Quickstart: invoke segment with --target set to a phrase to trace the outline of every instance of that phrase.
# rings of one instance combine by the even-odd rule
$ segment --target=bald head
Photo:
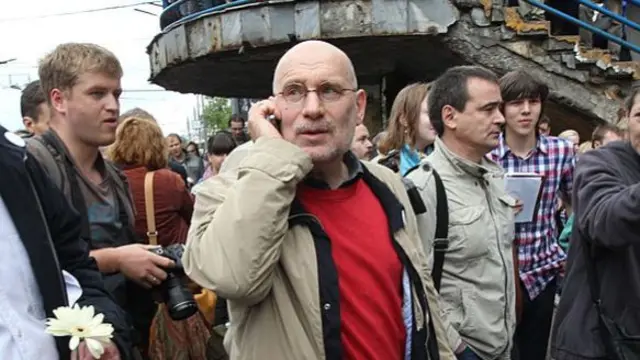
[[[342,50],[335,46],[326,42],[315,40],[310,40],[298,44],[287,51],[280,59],[275,69],[273,83],[273,93],[276,94],[281,91],[283,80],[291,76],[295,76],[296,69],[311,69],[319,67],[337,67],[338,72],[354,89],[358,87],[354,68],[350,59]]]

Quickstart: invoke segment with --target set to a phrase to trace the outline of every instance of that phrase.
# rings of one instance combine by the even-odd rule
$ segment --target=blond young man
[[[40,61],[39,72],[41,85],[51,112],[50,130],[29,141],[29,150],[39,161],[59,188],[72,200],[72,204],[82,216],[83,237],[88,243],[100,270],[105,276],[105,285],[119,303],[131,316],[140,336],[139,344],[144,347],[155,308],[149,292],[145,289],[158,285],[167,277],[163,269],[172,265],[171,261],[163,257],[150,253],[147,246],[138,244],[132,231],[134,220],[132,201],[125,179],[114,166],[103,159],[99,151],[100,147],[107,146],[114,142],[119,112],[119,97],[122,91],[121,86],[122,68],[117,58],[109,51],[99,46],[91,44],[68,43],[60,45]]]

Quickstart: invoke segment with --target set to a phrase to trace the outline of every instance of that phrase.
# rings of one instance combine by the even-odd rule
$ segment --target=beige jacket
[[[423,166],[406,175],[417,186],[428,211],[418,217],[419,229],[429,259],[433,259],[432,253],[436,219],[435,209],[436,201],[435,183],[431,167],[436,170],[442,179],[448,199],[449,217],[449,247],[445,256],[440,294],[441,298],[440,306],[451,346],[455,349],[462,341],[483,359],[508,359],[516,323],[515,310],[515,290],[513,252],[515,199],[505,192],[502,167],[487,158],[479,165],[465,160],[448,150],[441,140],[437,138],[434,152],[423,161]]]
[[[306,153],[294,145],[280,139],[261,138],[250,147],[236,169],[229,168],[202,183],[196,194],[196,204],[183,261],[188,276],[204,287],[212,289],[228,300],[231,325],[225,339],[225,347],[233,360],[323,360],[332,358],[328,351],[323,320],[332,309],[331,302],[321,300],[323,291],[319,287],[320,268],[312,234],[304,224],[291,226],[301,220],[314,221],[312,215],[306,214],[291,215],[297,184],[312,170],[312,162]],[[419,304],[419,298],[426,296],[431,312],[435,314],[433,322],[441,360],[455,360],[447,341],[443,326],[439,318],[437,300],[419,239],[415,216],[408,212],[403,212],[402,228],[394,233],[394,239],[406,255],[419,286],[411,285],[410,292],[413,306],[414,322],[424,335],[429,317]],[[390,170],[377,165],[367,164],[365,169],[389,189],[406,209],[410,209],[410,204],[402,183]]]

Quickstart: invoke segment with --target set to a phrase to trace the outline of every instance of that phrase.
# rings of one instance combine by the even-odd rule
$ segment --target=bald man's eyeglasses
[[[286,102],[293,104],[300,104],[306,97],[309,92],[315,92],[322,102],[334,102],[339,100],[345,92],[350,91],[354,92],[358,89],[352,89],[344,88],[338,85],[328,83],[324,83],[314,89],[309,89],[305,86],[301,84],[290,84],[284,87],[283,91],[276,94],[283,97]]]

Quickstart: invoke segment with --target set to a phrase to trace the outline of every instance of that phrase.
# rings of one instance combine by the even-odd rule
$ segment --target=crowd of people
[[[7,240],[0,290],[0,348],[7,359],[69,359],[68,340],[44,334],[45,321],[58,306],[92,305],[116,330],[101,359],[278,359],[421,359],[502,359],[545,360],[549,354],[556,360],[640,359],[640,211],[640,90],[635,90],[623,105],[626,129],[607,124],[596,127],[588,146],[581,146],[579,134],[571,129],[551,137],[552,121],[542,114],[550,89],[523,70],[499,76],[479,66],[453,66],[432,82],[409,84],[395,98],[386,129],[372,139],[364,122],[367,96],[359,86],[350,58],[336,46],[320,41],[304,41],[292,47],[280,59],[273,73],[273,96],[251,106],[247,121],[237,115],[229,119],[228,128],[211,135],[204,150],[175,134],[164,134],[152,115],[139,108],[120,114],[122,67],[109,50],[93,44],[63,43],[43,58],[39,66],[39,80],[24,88],[20,104],[26,130],[19,136],[2,128],[0,142],[0,237]],[[515,174],[533,174],[543,179],[535,205],[508,190],[506,178]],[[535,206],[529,219],[517,215]],[[77,354],[90,358],[82,343]],[[81,288],[81,295],[70,295],[72,288]]]

